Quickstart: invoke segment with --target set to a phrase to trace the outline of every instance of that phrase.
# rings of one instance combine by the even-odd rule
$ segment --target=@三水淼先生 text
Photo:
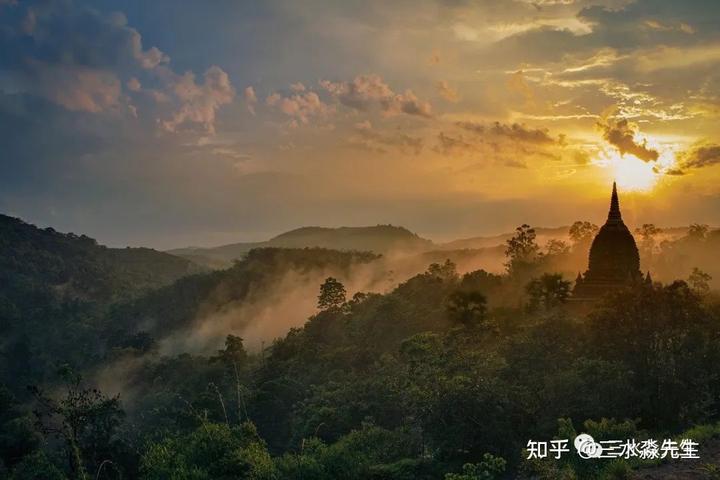
[[[652,459],[699,459],[698,448],[699,444],[691,439],[683,439],[679,440],[667,439],[659,440],[655,439],[637,440],[633,439],[617,440],[606,440],[596,441],[590,434],[579,434],[572,443],[577,454],[581,459],[605,459],[622,458],[627,459],[634,458],[651,460]],[[570,439],[556,439],[548,441],[541,441],[529,440],[526,447],[526,459],[536,459],[551,458],[558,459],[571,452]]]

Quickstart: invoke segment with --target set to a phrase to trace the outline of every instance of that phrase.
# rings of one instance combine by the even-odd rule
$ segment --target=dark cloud
[[[0,67],[5,73],[2,84],[8,91],[20,91],[44,97],[70,110],[98,112],[117,106],[120,101],[122,72],[134,69],[140,70],[153,68],[168,61],[168,57],[156,48],[143,49],[140,33],[126,24],[126,18],[120,13],[104,15],[92,9],[77,8],[70,2],[37,2],[29,1],[21,4],[0,6],[0,50],[3,54],[0,58]]]
[[[383,133],[374,129],[369,121],[365,121],[356,125],[354,134],[350,139],[350,144],[378,153],[386,153],[386,147],[396,148],[404,153],[411,153],[417,155],[422,151],[424,143],[422,138],[412,136],[400,131],[388,133]]]
[[[645,140],[640,143],[635,140],[636,127],[625,119],[609,119],[604,123],[597,124],[603,130],[603,138],[617,149],[621,155],[627,154],[631,154],[646,162],[658,160],[659,152],[651,148],[648,148]]]
[[[527,164],[523,161],[515,159],[508,159],[503,162],[503,165],[512,168],[526,169],[528,168]]]
[[[215,113],[219,107],[233,100],[234,90],[226,73],[216,65],[207,69],[202,82],[196,83],[193,72],[178,74],[168,67],[170,58],[156,47],[144,48],[140,32],[128,25],[125,15],[119,12],[104,13],[69,0],[54,2],[28,0],[23,3],[0,5],[0,71],[0,86],[3,90],[41,97],[72,111],[99,113],[110,111],[137,118],[138,113],[153,116],[156,124],[169,131],[176,131],[179,126],[198,127],[204,132],[214,132]]]
[[[89,8],[78,7],[72,2],[47,2],[30,0],[13,5],[0,6],[2,10],[0,40],[4,54],[1,61],[4,68],[22,69],[27,57],[42,63],[72,65],[98,69],[138,65],[143,68],[151,68],[170,59],[155,47],[143,49],[140,32],[127,25],[127,18],[121,13],[104,14]]]
[[[492,133],[515,140],[529,143],[542,144],[549,144],[554,143],[557,141],[551,137],[546,129],[532,129],[516,123],[509,125],[495,122],[491,129]]]
[[[707,167],[720,164],[720,145],[714,144],[703,145],[697,146],[681,154],[680,157],[682,167],[686,169]]]
[[[466,141],[461,135],[456,137],[442,132],[438,133],[438,144],[433,148],[436,152],[444,154],[450,154],[457,153],[462,154],[468,152],[474,152],[478,150],[478,146],[471,142]]]
[[[564,61],[567,55],[588,55],[600,48],[612,48],[621,53],[628,53],[638,49],[653,48],[660,46],[685,47],[704,44],[711,41],[720,39],[720,32],[716,27],[720,20],[720,2],[713,0],[699,0],[688,2],[673,0],[635,0],[620,8],[594,5],[583,8],[577,14],[576,19],[590,27],[590,33],[580,33],[556,26],[542,25],[505,38],[487,48],[486,54],[498,64],[512,67],[519,65],[539,65]]]
[[[487,126],[483,124],[475,122],[462,121],[455,124],[459,127],[476,134],[489,134],[507,138],[511,140],[525,143],[538,144],[544,144],[548,145],[561,142],[562,137],[556,139],[551,136],[547,129],[534,128],[530,128],[524,125],[516,123],[510,124],[505,124],[497,122]]]
[[[482,134],[486,132],[486,126],[482,123],[467,121],[460,121],[456,122],[456,126],[468,131],[472,132],[476,134]]]

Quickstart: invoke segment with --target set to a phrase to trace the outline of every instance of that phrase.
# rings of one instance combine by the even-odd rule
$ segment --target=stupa
[[[622,219],[616,183],[614,182],[611,196],[610,207],[607,220],[595,237],[590,248],[588,268],[584,275],[578,274],[573,292],[573,298],[577,300],[595,300],[609,293],[643,279],[640,269],[640,261],[638,249],[634,238]]]

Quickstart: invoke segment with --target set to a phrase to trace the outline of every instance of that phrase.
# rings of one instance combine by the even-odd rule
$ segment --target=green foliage
[[[662,233],[662,229],[657,227],[653,224],[644,224],[634,231],[640,236],[640,248],[644,253],[646,255],[653,255],[656,245],[655,237]]]
[[[688,238],[692,239],[697,241],[705,239],[707,235],[709,230],[709,225],[695,223],[690,225],[688,232]]]
[[[35,387],[30,387],[38,406],[35,412],[39,429],[45,434],[53,436],[61,440],[64,450],[64,457],[68,459],[68,469],[71,475],[82,479],[89,478],[88,472],[96,472],[104,461],[112,459],[115,448],[117,429],[125,413],[121,410],[118,397],[109,398],[96,389],[81,387],[81,377],[65,367],[61,373],[65,380],[65,396],[57,401]]]
[[[494,480],[500,478],[505,471],[506,465],[506,461],[502,458],[486,453],[483,457],[483,461],[477,464],[465,464],[462,469],[462,473],[458,474],[450,473],[445,475],[444,480]]]
[[[34,427],[33,420],[27,413],[23,411],[21,403],[16,398],[4,385],[0,385],[0,459],[5,467],[11,469],[26,456],[32,453],[39,447],[41,439]]]
[[[336,279],[332,277],[328,277],[321,286],[318,298],[318,308],[321,310],[339,311],[346,301],[346,291],[344,285]]]
[[[569,230],[569,236],[570,238],[576,246],[590,243],[599,230],[598,226],[587,221],[576,221],[571,226]]]
[[[570,246],[564,241],[556,239],[551,239],[547,242],[546,249],[546,255],[551,256],[560,256],[568,254],[570,251]]]
[[[502,285],[502,278],[501,276],[489,273],[484,270],[475,270],[467,273],[463,275],[460,284],[460,289],[466,291],[479,291],[488,294]]]
[[[712,366],[719,353],[714,340],[720,332],[720,325],[711,320],[712,316],[694,292],[683,282],[676,282],[667,286],[644,286],[619,293],[591,317],[589,328],[591,344],[597,355],[604,359],[623,363],[631,374],[633,389],[644,394],[638,396],[629,418],[642,418],[647,425],[661,425],[674,429],[694,422],[705,423],[709,411],[707,402],[715,395],[713,388],[719,375]]]
[[[456,264],[447,258],[443,264],[433,263],[428,267],[427,274],[438,278],[446,282],[453,281],[457,280],[458,277]]]
[[[526,286],[526,291],[530,299],[527,307],[532,311],[536,311],[539,309],[550,310],[567,302],[571,292],[570,282],[563,279],[561,274],[556,274],[545,273],[541,277],[532,279]]]
[[[697,425],[686,430],[677,436],[680,438],[689,438],[701,444],[713,439],[720,437],[720,423],[709,424]]]
[[[515,235],[506,242],[505,254],[507,258],[506,269],[511,275],[521,273],[527,270],[537,261],[540,256],[539,247],[536,241],[536,234],[535,230],[525,223],[516,229]]]
[[[694,267],[692,272],[688,278],[688,283],[694,292],[699,295],[704,296],[710,294],[710,281],[712,280],[712,276],[696,267]]]
[[[11,474],[7,480],[68,480],[67,476],[50,461],[41,450],[23,458],[21,462],[13,469]]]
[[[286,454],[277,461],[280,479],[294,480],[300,478],[311,478],[315,480],[332,480],[340,478],[350,480],[377,479],[395,480],[427,478],[427,463],[417,457],[420,448],[419,439],[406,430],[388,430],[364,423],[359,429],[350,432],[331,445],[327,445],[317,439],[303,440],[300,453],[294,454]]]
[[[692,439],[715,438],[720,407],[720,311],[698,282],[637,286],[619,292],[586,317],[565,304],[570,288],[559,273],[560,257],[584,256],[581,246],[597,227],[584,221],[572,229],[573,249],[556,242],[541,256],[533,229],[524,224],[507,244],[509,275],[496,275],[480,270],[459,276],[455,264],[436,251],[427,270],[384,293],[360,293],[349,300],[339,278],[350,278],[353,266],[378,260],[373,254],[312,249],[257,249],[227,270],[186,276],[164,287],[162,271],[136,287],[160,287],[144,292],[124,285],[148,265],[106,280],[94,264],[77,271],[65,264],[83,255],[93,263],[100,248],[88,239],[30,231],[32,248],[18,246],[14,251],[41,255],[37,265],[29,264],[29,275],[19,271],[18,258],[0,258],[0,307],[5,332],[0,369],[6,388],[0,390],[0,453],[5,477],[26,478],[269,479],[448,479],[509,478],[523,472],[542,478],[624,478],[635,464],[626,462],[523,461],[520,453],[528,439],[575,438],[575,424],[598,439],[637,438],[657,432],[675,434],[693,424]],[[260,352],[247,350],[241,337],[223,334],[203,353],[172,353],[162,339],[192,334],[194,322],[252,300],[254,294],[277,287],[288,272],[327,280],[321,288],[319,312]],[[46,374],[63,362],[117,385],[126,393],[127,418],[120,409],[119,399],[85,386],[73,374],[63,383]],[[716,245],[713,232],[673,242],[677,255]],[[77,290],[97,275],[98,287],[89,286],[85,297]],[[44,385],[30,397],[23,387],[27,384]],[[526,284],[531,309],[519,304]],[[30,405],[37,410],[40,423],[31,423]],[[0,235],[0,241],[25,242],[21,239]]]
[[[0,215],[0,249],[4,252],[0,259],[0,278],[12,281],[14,285],[25,290],[39,289],[46,285],[55,286],[54,294],[67,298],[74,298],[86,300],[111,300],[120,295],[137,294],[145,288],[168,284],[193,271],[199,271],[189,261],[167,254],[144,248],[113,249],[98,245],[95,240],[83,235],[59,233],[50,228],[42,230],[11,217]]]
[[[167,437],[159,442],[150,444],[141,460],[141,478],[147,480],[267,480],[275,478],[275,467],[264,444],[257,434],[253,424],[245,423],[235,429],[223,424],[208,424],[202,425],[190,434],[176,437]]]
[[[485,296],[481,292],[465,291],[460,290],[452,293],[448,298],[447,303],[447,310],[448,316],[453,323],[467,327],[477,327],[483,324],[486,319],[487,311],[487,301]]]
[[[631,467],[627,460],[621,459],[608,460],[604,459],[582,459],[576,455],[572,453],[563,455],[559,460],[553,458],[537,459],[528,459],[524,454],[521,469],[526,475],[543,480],[566,479],[601,479],[605,480],[629,478]],[[577,432],[570,418],[559,418],[556,439],[568,439],[569,449],[574,450],[572,445],[578,433],[588,433],[597,441],[610,440],[622,440],[634,438],[639,440],[645,437],[643,433],[638,431],[634,421],[619,421],[604,418],[599,421],[588,420],[584,422],[582,432]]]

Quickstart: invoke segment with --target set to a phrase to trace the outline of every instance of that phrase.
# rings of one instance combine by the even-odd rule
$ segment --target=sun
[[[602,152],[594,163],[607,171],[610,180],[617,182],[618,187],[625,191],[650,192],[665,177],[664,172],[672,168],[676,162],[673,152],[668,150],[661,153],[657,161],[644,161],[631,154],[622,155],[616,152]]]
[[[658,182],[660,175],[653,162],[645,162],[632,155],[627,154],[623,155],[613,151],[601,151],[599,155],[593,163],[603,169],[608,177],[608,180],[617,182],[618,187],[625,191],[635,191],[646,192],[651,190]]]
[[[660,176],[656,171],[652,162],[645,162],[632,155],[626,155],[623,157],[618,157],[612,160],[611,168],[615,180],[620,188],[627,191],[650,191],[657,183]]]

